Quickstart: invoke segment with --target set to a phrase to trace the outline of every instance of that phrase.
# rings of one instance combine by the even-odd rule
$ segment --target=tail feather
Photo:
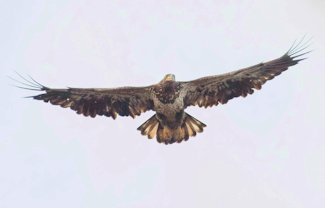
[[[196,134],[196,132],[203,132],[203,128],[207,126],[206,125],[195,118],[191,116],[188,114],[187,113],[185,120],[184,124],[185,123],[187,127],[187,128],[191,128],[192,132],[193,132],[193,136],[197,135]],[[192,136],[191,134],[190,136]]]
[[[158,142],[160,143],[171,144],[176,142],[179,143],[183,141],[183,140],[187,141],[190,137],[194,136],[198,133],[202,132],[204,127],[206,127],[206,125],[195,118],[186,113],[185,114],[182,125],[174,129],[170,128],[167,126],[162,125],[156,117],[156,115],[153,116],[144,123],[139,127],[138,126],[138,130],[140,130],[142,135],[147,135],[150,140],[156,136]]]
[[[148,135],[148,138],[151,139],[155,136],[159,125],[159,121],[157,119],[155,115],[154,115],[144,123],[139,127],[138,126],[137,130],[140,130],[142,135]]]

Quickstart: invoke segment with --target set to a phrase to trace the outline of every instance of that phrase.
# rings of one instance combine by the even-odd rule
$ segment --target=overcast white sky
[[[33,207],[119,208],[184,207],[273,207],[290,208],[325,207],[325,165],[324,108],[325,4],[323,0],[221,1],[168,0],[164,1],[133,0],[107,1],[74,0],[50,1],[3,1],[0,8],[0,57],[1,117],[0,124],[0,208]],[[166,73],[174,73],[177,80],[190,80],[203,76],[223,73],[276,58],[284,53],[295,40],[306,34],[313,38],[312,53],[309,58],[265,85],[262,90],[244,99],[239,97],[225,105],[207,109],[191,108],[186,111],[208,125],[204,132],[184,143],[165,146],[140,135],[136,128],[154,113],[149,111],[136,119],[119,117],[116,121],[105,117],[88,118],[80,116],[72,111],[22,97],[36,93],[11,87],[12,82],[7,76],[15,76],[14,71],[30,75],[42,83],[51,87],[116,87],[126,85],[140,86],[159,82]]]

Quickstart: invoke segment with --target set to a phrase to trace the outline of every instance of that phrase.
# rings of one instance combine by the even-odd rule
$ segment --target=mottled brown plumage
[[[202,131],[206,125],[183,111],[189,106],[210,107],[215,105],[227,103],[230,99],[241,96],[245,97],[253,92],[260,89],[265,82],[272,79],[303,59],[304,58],[296,59],[309,52],[303,53],[306,48],[301,40],[298,44],[293,46],[289,51],[279,58],[268,62],[258,64],[253,66],[217,76],[210,76],[186,82],[179,82],[175,81],[175,76],[171,74],[166,75],[163,80],[157,84],[145,87],[138,87],[106,88],[101,89],[91,88],[75,88],[57,89],[46,87],[40,84],[33,79],[29,80],[19,75],[27,83],[21,83],[27,86],[20,88],[43,91],[45,93],[30,97],[39,100],[66,108],[69,108],[85,116],[95,117],[97,115],[111,117],[115,119],[118,115],[135,117],[146,111],[152,110],[157,113],[138,128],[143,135],[147,135],[149,139],[156,137],[159,143],[169,144],[186,140]]]

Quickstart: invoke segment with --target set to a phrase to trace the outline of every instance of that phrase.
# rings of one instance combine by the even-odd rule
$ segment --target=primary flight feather
[[[210,107],[215,105],[227,103],[230,99],[241,96],[245,97],[253,92],[260,89],[265,82],[272,79],[300,61],[304,59],[300,57],[308,52],[303,51],[308,47],[300,41],[298,44],[294,44],[284,55],[279,58],[225,74],[213,76],[209,76],[186,82],[177,82],[173,74],[167,74],[159,83],[145,87],[98,88],[71,88],[59,89],[51,88],[41,85],[33,79],[27,79],[18,74],[25,82],[23,86],[18,87],[31,90],[45,91],[44,93],[31,97],[37,100],[42,100],[65,108],[69,108],[85,116],[95,117],[97,115],[111,117],[115,119],[118,115],[135,117],[146,111],[151,110],[157,112],[153,116],[138,128],[142,135],[147,135],[150,139],[155,137],[159,143],[171,144],[177,142],[185,141],[203,130],[206,125],[184,111],[189,106]]]

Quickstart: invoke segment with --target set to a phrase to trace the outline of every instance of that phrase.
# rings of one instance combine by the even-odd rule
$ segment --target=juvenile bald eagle
[[[156,138],[159,143],[171,144],[177,142],[185,141],[203,130],[206,125],[183,111],[189,106],[210,107],[215,105],[227,103],[230,99],[241,96],[246,96],[253,93],[255,88],[258,91],[265,82],[272,79],[300,61],[304,59],[300,57],[308,52],[303,51],[308,47],[300,41],[298,44],[294,44],[284,55],[279,58],[225,74],[213,76],[209,76],[194,80],[185,82],[176,81],[174,74],[167,74],[159,83],[145,87],[98,88],[72,88],[60,89],[50,88],[40,84],[33,79],[27,79],[19,75],[23,79],[26,81],[25,86],[19,86],[22,88],[32,90],[44,91],[44,93],[31,97],[37,100],[41,100],[65,108],[69,108],[85,116],[95,117],[97,115],[111,117],[115,119],[118,115],[135,117],[146,111],[151,110],[156,112],[153,116],[138,128],[142,135],[147,135],[149,139]]]

